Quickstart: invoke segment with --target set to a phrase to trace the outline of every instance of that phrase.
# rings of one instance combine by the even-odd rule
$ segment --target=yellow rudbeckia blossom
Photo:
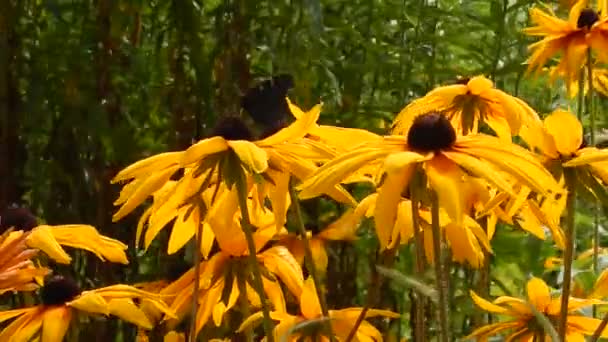
[[[26,242],[27,234],[22,231],[17,231],[13,232],[9,231],[0,235],[0,295],[12,291],[32,291],[38,289],[37,279],[41,279],[52,271],[44,267],[37,267],[32,260],[39,252],[35,249],[27,248]]]
[[[509,317],[509,320],[499,322],[486,325],[477,329],[464,339],[471,339],[484,340],[490,337],[506,331],[511,331],[505,338],[510,341],[514,340],[521,341],[532,341],[539,337],[547,341],[551,340],[545,333],[541,325],[536,322],[536,318],[530,306],[534,307],[539,313],[544,315],[552,322],[559,321],[561,297],[551,296],[550,289],[542,279],[532,278],[527,284],[527,300],[502,295],[491,302],[478,296],[475,292],[471,291],[470,294],[475,304],[480,308],[488,312]],[[592,335],[601,322],[601,320],[577,314],[578,309],[597,304],[604,304],[604,302],[594,299],[571,298],[569,299],[566,334],[566,341],[585,342],[585,336]],[[608,333],[606,329],[602,336],[607,337]]]
[[[391,129],[391,134],[400,135],[406,135],[412,123],[417,116],[432,112],[438,112],[444,115],[449,119],[457,134],[464,135],[471,133],[477,133],[483,123],[487,124],[500,138],[511,141],[511,137],[518,135],[522,126],[534,131],[541,126],[540,120],[534,110],[522,100],[495,88],[492,81],[482,76],[477,76],[470,79],[463,79],[456,84],[439,87],[432,90],[423,97],[415,100],[405,107],[396,117]]]
[[[137,162],[118,173],[113,182],[127,182],[115,204],[121,207],[113,216],[113,220],[119,220],[145,201],[150,196],[154,196],[154,205],[143,216],[138,229],[140,233],[146,221],[154,228],[149,228],[145,242],[146,246],[160,230],[175,218],[180,227],[175,238],[179,243],[170,248],[170,252],[176,251],[193,236],[199,220],[206,216],[197,203],[201,195],[211,187],[214,200],[220,186],[230,181],[230,175],[239,172],[239,168],[247,174],[250,194],[255,192],[258,205],[264,206],[264,199],[270,199],[277,229],[282,227],[286,221],[286,213],[290,202],[288,189],[290,178],[303,179],[309,176],[318,168],[317,163],[335,156],[335,152],[320,143],[305,137],[315,124],[320,114],[321,104],[306,112],[289,102],[290,109],[298,119],[287,127],[264,139],[256,141],[248,141],[247,127],[238,120],[233,122],[227,127],[222,127],[217,136],[201,140],[184,151],[164,153]],[[326,193],[337,201],[350,204],[355,202],[351,196],[339,186],[329,189]],[[174,184],[167,186],[172,176],[181,169],[184,173]]]
[[[535,26],[524,29],[525,34],[542,38],[543,39],[528,46],[532,53],[527,61],[529,70],[540,70],[552,56],[561,53],[561,58],[557,68],[557,73],[565,77],[567,84],[578,81],[581,68],[586,63],[588,49],[592,49],[601,61],[608,61],[608,15],[605,0],[598,0],[597,12],[587,6],[589,1],[580,1],[572,6],[567,20],[560,19],[548,7],[546,11],[534,7],[530,11],[530,17]]]
[[[196,320],[197,333],[211,319],[216,326],[221,325],[224,315],[233,308],[240,298],[247,300],[252,307],[260,307],[261,303],[259,296],[251,286],[252,282],[250,264],[247,258],[249,254],[246,239],[240,224],[240,213],[234,209],[239,205],[235,187],[222,193],[209,212],[206,223],[211,227],[220,250],[199,266],[199,305]],[[263,250],[276,235],[277,230],[272,212],[266,209],[248,205],[251,210],[258,210],[251,216],[252,222],[257,228],[253,234],[255,245],[256,258],[262,271],[262,283],[265,293],[275,310],[284,312],[286,305],[281,283],[285,285],[294,296],[298,296],[303,282],[302,269],[288,249],[283,246],[273,246]],[[178,315],[176,319],[166,318],[172,326],[177,324],[188,314],[191,307],[195,269],[193,268],[159,292],[162,296],[169,297],[170,308]]]
[[[323,165],[315,175],[300,185],[302,198],[310,198],[318,195],[337,184],[364,165],[373,162],[383,161],[382,171],[385,175],[384,180],[377,190],[378,194],[375,207],[374,218],[377,227],[393,227],[398,214],[398,205],[416,169],[422,170],[426,176],[427,186],[437,193],[439,204],[455,224],[463,226],[467,196],[463,182],[466,172],[486,180],[502,191],[515,195],[512,186],[503,172],[516,179],[540,194],[553,196],[562,190],[533,154],[519,146],[482,134],[463,136],[457,136],[447,118],[440,114],[432,113],[419,116],[415,119],[406,136],[388,136],[379,141],[370,142]]]
[[[0,322],[15,319],[0,332],[0,340],[5,341],[23,342],[33,340],[44,342],[51,342],[62,341],[68,329],[76,311],[87,314],[114,315],[121,319],[147,329],[153,329],[153,324],[133,300],[147,299],[153,302],[158,309],[169,315],[174,315],[159,297],[126,285],[115,285],[82,292],[72,280],[59,276],[55,276],[46,282],[41,291],[42,304],[26,308],[10,310],[0,312]]]
[[[300,341],[330,341],[329,337],[323,335],[325,331],[322,323],[323,319],[320,304],[312,278],[307,278],[304,284],[299,297],[300,315],[293,315],[283,311],[275,311],[271,312],[272,319],[279,321],[274,330],[274,339],[278,341],[284,338],[291,342]],[[339,310],[329,310],[329,321],[331,325],[331,330],[338,341],[344,341],[354,327],[357,319],[364,309],[359,307],[353,307]],[[382,334],[371,324],[363,319],[354,336],[355,341],[383,341]],[[305,336],[294,328],[299,324],[316,321],[320,324],[317,324],[318,329],[311,334]],[[366,313],[365,318],[371,317],[382,316],[390,318],[398,318],[400,315],[391,311],[375,309],[369,309]],[[257,323],[262,319],[262,312],[257,312],[246,319],[241,325],[238,331],[240,332]]]
[[[603,192],[597,190],[605,185],[600,183],[608,184],[608,150],[584,146],[582,123],[569,111],[558,109],[544,119],[544,131],[542,136],[536,137],[539,148],[546,160],[545,162],[557,177],[561,177],[564,168],[573,168],[576,173],[577,182],[596,196],[601,197]],[[605,199],[600,198],[603,202]]]

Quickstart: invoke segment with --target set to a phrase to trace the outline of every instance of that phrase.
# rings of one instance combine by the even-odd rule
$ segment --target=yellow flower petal
[[[318,104],[305,113],[288,99],[287,100],[291,112],[297,117],[296,121],[287,127],[282,129],[278,132],[256,143],[260,146],[269,146],[295,140],[303,137],[315,126],[321,111],[322,104]]]
[[[27,245],[32,248],[36,248],[42,251],[54,260],[59,263],[66,264],[70,264],[71,258],[63,249],[55,239],[53,235],[49,226],[36,227],[28,236],[27,239]]]
[[[300,309],[303,316],[308,319],[313,319],[319,317],[322,313],[314,282],[312,278],[308,277],[304,282],[300,298]]]
[[[385,171],[392,174],[401,171],[412,164],[428,160],[432,158],[433,154],[431,153],[424,155],[420,154],[416,152],[409,151],[400,152],[391,154],[385,159],[384,164]]]
[[[503,314],[508,314],[509,312],[506,308],[499,306],[488,301],[477,295],[474,291],[470,291],[470,295],[474,302],[477,306],[484,310],[492,313]]]
[[[547,308],[551,302],[550,290],[546,283],[540,278],[533,277],[533,278],[529,280],[526,287],[529,301],[539,312],[544,313]]]
[[[227,141],[227,143],[230,147],[237,155],[242,163],[250,170],[256,173],[261,173],[265,171],[268,167],[268,156],[266,152],[255,144],[251,142],[242,140],[238,140],[234,141]]]
[[[85,291],[79,296],[75,299],[65,304],[85,312],[93,313],[97,313],[107,315],[109,314],[109,310],[107,301],[100,295],[94,292],[90,291]]]
[[[163,342],[184,342],[186,341],[185,334],[183,333],[179,333],[175,331],[171,331],[165,335],[163,339]]]
[[[287,248],[283,246],[275,246],[266,250],[258,256],[258,259],[262,261],[265,267],[272,273],[277,275],[292,293],[296,296],[300,295],[304,281],[302,274],[302,269],[296,260]]]
[[[544,124],[548,132],[553,138],[558,152],[564,156],[569,156],[575,153],[581,145],[582,141],[583,129],[581,124],[573,114],[564,110],[557,110],[545,118]]]
[[[108,305],[109,313],[118,317],[124,320],[132,323],[142,328],[147,329],[152,329],[153,325],[143,311],[135,305],[131,299],[124,298],[122,299],[113,299],[109,301]]]
[[[227,141],[223,137],[215,136],[215,137],[204,139],[191,146],[185,151],[181,158],[179,162],[180,166],[184,167],[199,161],[209,155],[220,152],[225,151],[229,148]]]
[[[169,255],[173,254],[179,250],[189,241],[190,241],[195,234],[197,229],[200,229],[201,219],[199,207],[197,204],[189,206],[184,206],[179,210],[179,214],[174,223],[172,231],[169,239],[167,252]]]
[[[574,167],[599,162],[604,162],[608,161],[608,149],[599,149],[592,147],[588,148],[585,148],[578,151],[578,156],[574,158],[563,164],[563,166],[568,167]]]
[[[472,95],[480,95],[485,92],[493,88],[493,84],[491,80],[488,79],[483,76],[477,76],[472,78],[471,78],[467,84],[467,86],[469,90]]]
[[[43,316],[42,327],[41,342],[48,342],[63,341],[65,335],[69,327],[73,313],[69,307],[61,306],[51,307],[46,309]]]
[[[131,195],[113,216],[112,219],[115,222],[121,219],[132,211],[153,193],[161,188],[179,168],[176,164],[175,166],[171,166],[161,171],[156,172],[147,177]]]
[[[384,250],[390,243],[390,241],[397,217],[398,206],[401,199],[401,195],[407,185],[408,185],[414,171],[414,166],[410,165],[399,172],[391,173],[387,173],[382,185],[378,190],[374,214],[376,233],[378,236],[380,246],[380,250]]]
[[[184,152],[168,152],[155,155],[135,163],[122,170],[113,178],[112,183],[114,183],[134,178],[138,178],[145,175],[149,175],[153,173],[167,168],[178,163]]]
[[[456,225],[462,225],[464,218],[465,197],[464,196],[463,180],[464,174],[458,166],[450,160],[442,156],[437,156],[425,164],[426,168],[426,173],[430,186],[434,189],[437,194],[440,207],[444,208]]]

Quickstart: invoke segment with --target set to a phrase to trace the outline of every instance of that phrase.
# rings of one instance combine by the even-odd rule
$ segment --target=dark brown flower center
[[[249,128],[246,124],[241,118],[234,116],[229,116],[220,118],[213,130],[212,136],[220,136],[228,140],[253,140],[253,135]]]
[[[61,276],[53,276],[45,282],[45,284],[40,293],[41,294],[42,302],[46,305],[61,305],[72,300],[82,292],[79,287],[72,278]]]
[[[598,21],[599,20],[599,16],[597,12],[592,9],[587,8],[582,10],[578,18],[577,22],[577,26],[579,29],[584,28],[590,29],[592,25]]]
[[[416,150],[423,151],[436,151],[450,147],[456,140],[456,133],[450,122],[445,116],[438,113],[429,113],[415,118],[413,123],[408,132],[407,141],[409,147]]]

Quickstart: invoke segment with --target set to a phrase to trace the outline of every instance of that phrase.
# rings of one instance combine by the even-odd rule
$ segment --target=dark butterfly
[[[17,230],[30,230],[38,225],[37,217],[33,215],[29,209],[16,207],[17,208],[6,208],[0,211],[0,231],[4,231],[9,228],[13,227]]]
[[[289,108],[286,99],[287,93],[294,85],[294,80],[292,76],[288,74],[283,74],[275,76],[268,80],[263,81],[248,90],[242,98],[241,104],[243,108],[252,118],[258,124],[264,126],[264,131],[275,131],[285,126],[289,112]]]

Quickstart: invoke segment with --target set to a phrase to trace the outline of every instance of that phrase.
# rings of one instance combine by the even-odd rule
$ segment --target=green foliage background
[[[407,103],[437,85],[452,82],[461,76],[486,75],[500,88],[529,102],[541,114],[561,105],[571,105],[558,84],[550,90],[544,78],[536,79],[524,76],[528,40],[519,31],[528,24],[527,10],[535,2],[520,0],[259,0],[181,0],[151,1],[136,0],[0,0],[0,208],[15,203],[30,206],[43,221],[53,224],[86,223],[96,226],[102,233],[130,243],[130,266],[103,265],[92,258],[80,257],[72,268],[61,271],[77,274],[84,287],[117,282],[135,282],[166,277],[185,254],[166,259],[155,244],[146,254],[132,246],[137,214],[115,224],[110,221],[118,188],[109,181],[123,166],[156,152],[182,149],[205,135],[218,117],[239,112],[240,95],[258,79],[287,71],[297,79],[290,96],[305,109],[320,101],[325,102],[321,122],[385,132],[395,114]],[[528,274],[542,274],[542,261],[555,253],[550,243],[539,241],[510,228],[501,230],[493,243],[495,252],[493,277],[502,284],[502,291],[517,291]],[[329,298],[334,306],[362,303],[375,239],[366,233],[354,247],[335,243],[330,254]],[[127,340],[135,333],[113,321],[110,329],[98,322],[89,324],[98,342],[116,337]],[[408,291],[394,284],[383,298],[383,305],[407,313]],[[456,322],[463,323],[472,306],[463,292],[453,294]],[[590,244],[592,218],[581,203],[581,250]],[[334,207],[322,207],[317,224],[321,226],[336,216]],[[408,273],[411,266],[408,254],[403,254],[397,265]],[[392,330],[405,334],[409,327],[406,317]],[[466,275],[456,277],[466,284]]]

